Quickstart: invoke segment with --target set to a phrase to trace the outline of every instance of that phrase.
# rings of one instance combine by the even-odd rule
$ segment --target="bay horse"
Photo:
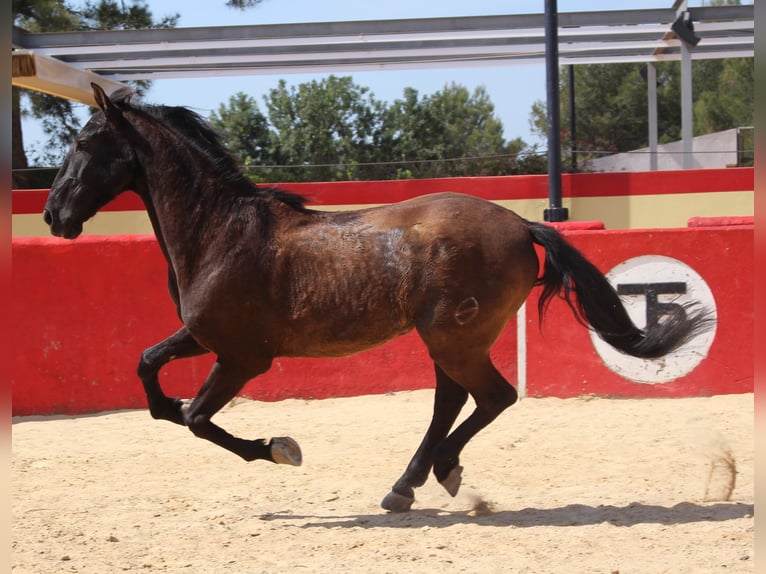
[[[551,297],[564,297],[580,321],[619,351],[638,357],[661,357],[703,331],[708,320],[705,311],[678,306],[658,324],[642,330],[633,324],[616,292],[601,272],[549,225],[531,222],[491,202],[455,193],[437,193],[386,206],[343,212],[309,210],[305,198],[279,189],[256,187],[247,179],[215,133],[199,115],[185,108],[134,103],[130,89],[121,89],[109,96],[96,84],[91,85],[99,108],[76,138],[50,189],[43,216],[53,235],[73,240],[82,233],[83,223],[121,192],[131,189],[141,196],[168,267],[168,288],[183,327],[142,354],[137,369],[152,417],[171,421],[249,461],[258,459],[299,466],[303,458],[298,443],[289,437],[249,440],[236,437],[210,421],[250,380],[268,370],[275,357],[337,357],[363,351],[415,329],[424,342],[434,364],[436,378],[433,417],[418,450],[381,504],[388,511],[408,511],[414,502],[414,489],[424,484],[431,471],[453,497],[461,485],[460,453],[472,437],[518,400],[517,392],[490,362],[490,347],[536,285],[543,287],[538,310],[542,316]],[[211,352],[217,359],[193,400],[166,397],[160,386],[157,374],[167,362]],[[476,407],[453,431],[453,425],[470,394]],[[534,243],[545,248],[544,270],[541,275]]]

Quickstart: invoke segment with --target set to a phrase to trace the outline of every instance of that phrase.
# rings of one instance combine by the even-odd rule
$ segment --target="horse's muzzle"
[[[82,232],[83,226],[81,222],[71,221],[65,222],[55,216],[51,210],[47,208],[43,212],[43,221],[49,226],[51,234],[57,237],[61,237],[65,239],[76,239]]]

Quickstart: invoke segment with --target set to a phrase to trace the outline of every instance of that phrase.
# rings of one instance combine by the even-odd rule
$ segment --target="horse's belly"
[[[377,275],[370,278],[370,267],[375,267],[372,256],[367,263],[367,270],[361,263],[355,266],[349,265],[342,273],[334,269],[327,269],[323,277],[318,273],[308,275],[309,280],[295,281],[288,297],[284,297],[278,324],[280,345],[279,354],[288,356],[333,357],[348,355],[374,347],[410,331],[414,326],[414,310],[416,303],[412,296],[412,282],[389,275]]]
[[[280,346],[278,355],[293,357],[339,357],[351,355],[383,344],[412,330],[413,325],[370,328],[370,323],[363,322],[356,325],[352,324],[331,327],[313,326],[308,326],[300,331],[289,331]]]

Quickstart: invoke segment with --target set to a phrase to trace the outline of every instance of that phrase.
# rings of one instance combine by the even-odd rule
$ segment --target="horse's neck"
[[[174,169],[168,166],[189,165],[189,158],[171,147],[144,160],[143,180],[139,192],[143,199],[156,236],[166,258],[178,277],[186,277],[206,255],[213,235],[226,230],[230,211],[232,193],[225,183],[218,182],[213,174],[204,173],[194,167],[187,169]]]

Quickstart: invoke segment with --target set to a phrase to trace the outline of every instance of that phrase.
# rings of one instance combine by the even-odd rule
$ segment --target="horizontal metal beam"
[[[476,32],[492,30],[514,31],[544,28],[544,14],[528,14],[445,18],[407,19],[231,26],[192,28],[162,28],[134,30],[81,31],[46,33],[32,33],[23,31],[14,36],[23,47],[32,49],[79,46],[126,46],[141,44],[188,42],[201,43],[247,39],[288,39],[293,40],[317,38],[361,38],[385,35],[417,34],[421,35],[449,32]],[[559,15],[561,28],[587,26],[614,26],[627,24],[672,23],[675,15],[671,9],[568,13]]]
[[[58,80],[64,90],[73,83],[79,99],[91,99],[89,84],[93,76],[114,82],[147,79],[304,73],[322,73],[541,64],[545,61],[545,14],[514,15],[361,21],[160,29],[32,33],[14,27],[12,41],[14,48],[33,50],[34,57],[61,64],[56,77],[48,83],[36,82],[50,93]],[[677,14],[673,8],[664,9],[560,13],[558,17],[559,54],[562,65],[622,62],[652,62],[680,59],[680,42],[669,29]],[[693,58],[751,57],[754,52],[754,6],[699,7],[690,10],[701,43],[691,52]],[[84,95],[76,86],[87,85]]]
[[[202,28],[169,28],[134,30],[82,31],[47,33],[30,33],[14,26],[13,41],[15,46],[31,49],[45,49],[50,55],[63,48],[103,47],[110,51],[130,50],[138,44],[155,45],[157,49],[174,44],[188,43],[195,45],[242,40],[270,40],[281,43],[296,43],[358,40],[364,41],[387,36],[401,36],[414,35],[421,39],[436,34],[468,34],[478,38],[480,32],[499,31],[506,35],[518,36],[525,31],[533,31],[535,35],[543,36],[544,14],[528,14],[445,18],[408,19],[210,27]],[[597,12],[559,13],[560,35],[566,35],[571,28],[594,27],[611,27],[616,38],[633,28],[648,24],[661,25],[665,31],[676,17],[674,9],[652,9],[648,10],[620,10]],[[754,20],[754,10],[752,5],[738,6],[704,7],[689,9],[695,22]]]
[[[192,72],[188,68],[178,69],[153,69],[150,73],[143,71],[135,73],[128,71],[121,71],[108,75],[109,78],[127,81],[146,79],[150,80],[191,78],[280,75],[303,74],[319,74],[434,69],[454,69],[484,67],[504,67],[526,65],[544,65],[544,55],[536,55],[523,59],[515,59],[511,61],[505,58],[476,60],[466,58],[461,60],[393,61],[370,63],[325,62],[324,64],[314,62],[304,64],[296,63],[288,67],[283,66],[248,68],[239,67],[227,68],[219,65],[206,68],[195,68]],[[649,58],[645,56],[601,55],[578,56],[574,63],[578,65],[589,64],[642,63],[648,62],[681,61],[680,51],[676,53],[663,53]],[[748,52],[734,51],[703,54],[692,53],[693,60],[749,57],[753,57],[753,51]],[[571,64],[565,56],[560,56],[560,65]]]

